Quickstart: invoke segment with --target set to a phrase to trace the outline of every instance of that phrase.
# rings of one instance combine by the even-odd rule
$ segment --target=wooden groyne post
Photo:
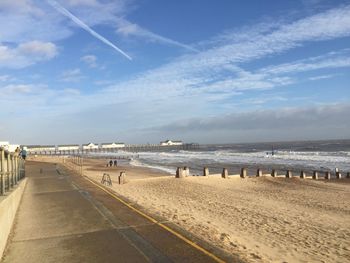
[[[223,168],[222,174],[222,178],[223,178],[227,179],[228,177],[228,169],[227,168]]]
[[[262,177],[263,175],[263,174],[262,170],[258,168],[257,170],[256,177]]]
[[[189,176],[190,174],[190,172],[189,167],[186,166],[182,169],[184,169],[184,174],[185,176]]]
[[[277,172],[274,168],[271,173],[272,178],[273,177],[276,177],[277,176]]]
[[[338,171],[337,170],[335,174],[337,179],[341,179],[341,173]]]
[[[326,180],[330,180],[331,178],[331,173],[328,171],[326,171],[325,174],[325,178]]]
[[[315,180],[318,180],[318,172],[316,171],[313,172],[313,177],[311,177]]]
[[[203,172],[203,176],[209,176],[209,168],[208,167],[204,167]]]
[[[241,168],[240,177],[242,178],[246,178],[248,176],[247,171],[247,169],[245,168]]]
[[[127,172],[123,171],[121,172],[120,173],[120,174],[118,178],[118,182],[121,186],[121,184],[125,184],[126,180],[126,173]]]
[[[175,178],[176,177],[177,178],[184,178],[185,176],[185,170],[181,167],[177,167],[176,174]]]

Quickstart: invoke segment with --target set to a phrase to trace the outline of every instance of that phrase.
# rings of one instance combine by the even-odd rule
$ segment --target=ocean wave
[[[131,160],[129,164],[132,166],[140,167],[144,167],[152,169],[154,169],[166,172],[166,173],[173,174],[175,173],[175,167],[167,167],[159,165],[151,165],[144,163],[143,164],[140,160],[134,159],[132,160]]]
[[[270,152],[261,151],[259,152],[237,152],[230,150],[217,150],[215,151],[187,151],[165,152],[140,152],[139,154],[141,162],[149,163],[158,166],[174,166],[174,164],[183,165],[195,164],[202,165],[217,163],[218,164],[248,164],[277,165],[300,166],[312,168],[326,168],[333,169],[335,166],[342,170],[350,170],[350,153],[345,151],[335,152],[305,152],[283,151],[276,151],[273,156]]]

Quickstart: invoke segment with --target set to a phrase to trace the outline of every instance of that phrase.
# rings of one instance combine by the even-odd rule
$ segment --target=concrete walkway
[[[27,162],[26,171],[28,182],[15,221],[13,232],[2,262],[37,262],[173,262],[217,262],[210,255],[206,254],[133,211],[114,199],[108,194],[80,176],[70,174],[62,169],[57,170],[55,164]]]

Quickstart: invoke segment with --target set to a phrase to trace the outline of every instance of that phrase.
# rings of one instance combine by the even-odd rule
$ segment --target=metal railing
[[[19,181],[24,178],[25,174],[24,165],[25,161],[21,158],[18,151],[11,153],[4,148],[0,147],[0,195],[4,195],[18,184]]]

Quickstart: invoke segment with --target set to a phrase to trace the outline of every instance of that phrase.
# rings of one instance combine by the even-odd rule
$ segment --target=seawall
[[[2,257],[13,224],[16,213],[24,191],[27,182],[27,178],[24,178],[13,190],[9,192],[4,196],[0,196],[0,261]]]

